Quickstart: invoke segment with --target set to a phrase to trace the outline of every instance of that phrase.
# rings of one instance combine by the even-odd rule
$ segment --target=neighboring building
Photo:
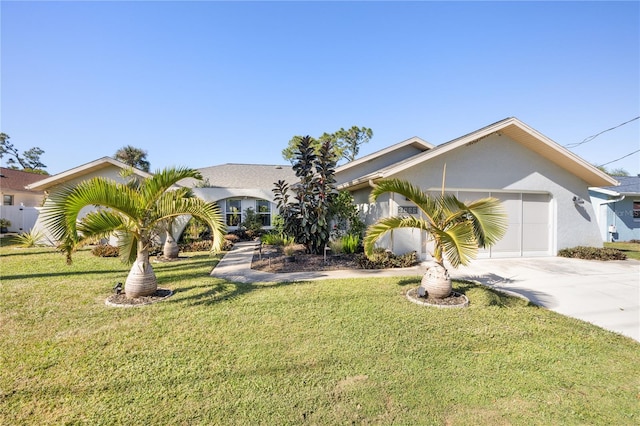
[[[615,177],[620,182],[617,186],[594,187],[589,188],[589,192],[599,226],[602,241],[621,241],[640,240],[640,175],[625,177]]]
[[[267,229],[271,228],[273,216],[277,213],[273,190],[275,182],[283,180],[291,184],[298,180],[291,165],[224,164],[224,165],[215,166],[198,169],[203,176],[203,180],[199,183],[192,180],[188,182],[180,182],[185,186],[194,186],[193,190],[196,195],[208,202],[217,202],[224,216],[226,224],[229,230],[235,230],[244,219],[245,211],[250,208],[261,216],[263,226]]]
[[[410,139],[381,151],[363,157],[338,168],[336,174],[340,189],[350,190],[368,225],[382,217],[399,214],[419,214],[417,209],[408,201],[394,193],[380,198],[377,203],[369,203],[370,188],[380,179],[397,178],[409,181],[428,192],[440,193],[444,182],[445,191],[455,194],[464,201],[490,196],[500,199],[507,212],[509,227],[505,237],[494,246],[479,253],[480,257],[554,256],[559,249],[581,245],[601,247],[602,242],[589,196],[588,187],[615,185],[615,180],[545,136],[515,118],[508,118],[436,147],[417,138]],[[427,258],[429,241],[425,233],[410,228],[394,231],[380,241],[380,245],[399,254],[415,250],[423,260]]]
[[[42,180],[45,175],[2,167],[0,170],[0,217],[7,219],[11,222],[11,226],[7,227],[9,232],[28,232],[34,225],[38,215],[37,207],[42,205],[44,198],[44,192],[36,190],[26,189],[27,186],[37,181]]]

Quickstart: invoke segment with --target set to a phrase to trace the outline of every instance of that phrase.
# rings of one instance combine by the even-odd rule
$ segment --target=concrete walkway
[[[452,278],[474,280],[493,288],[513,292],[524,296],[535,304],[565,315],[583,320],[640,341],[640,262],[632,260],[600,262],[554,257],[540,258],[476,259],[468,266],[450,270]],[[424,272],[424,266],[408,268],[380,270],[354,270],[280,273],[276,274],[253,270],[250,266],[254,252],[259,244],[254,242],[240,242],[229,252],[212,271],[212,276],[239,283],[266,282],[287,282],[342,278],[405,276],[421,276]]]

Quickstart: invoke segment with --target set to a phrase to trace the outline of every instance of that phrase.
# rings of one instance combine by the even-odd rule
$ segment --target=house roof
[[[560,167],[579,177],[591,186],[615,185],[617,181],[584,160],[514,117],[510,117],[489,125],[397,163],[341,185],[341,189],[363,187],[372,180],[388,178],[406,169],[461,147],[475,143],[494,134],[502,134],[508,137]]]
[[[42,180],[45,175],[8,168],[0,167],[0,189],[4,192],[12,191],[13,192],[39,192],[37,191],[32,191],[26,188],[26,186],[38,181]]]
[[[240,164],[228,163],[222,165],[214,166],[198,169],[202,175],[204,181],[208,187],[219,188],[255,188],[271,190],[277,180],[284,180],[290,183],[298,181],[291,165],[271,165],[249,164]],[[183,181],[183,185],[190,186],[196,182],[187,183]]]
[[[44,191],[54,186],[60,185],[89,173],[113,166],[123,169],[132,169],[129,165],[109,157],[104,157],[97,160],[79,166],[49,177],[28,185],[28,189]],[[138,175],[145,178],[152,176],[151,174],[135,168],[132,168],[133,172]]]
[[[640,195],[640,175],[638,176],[624,176],[616,177],[620,185],[611,186],[597,187],[592,187],[588,189],[610,195],[616,196],[623,195]]]
[[[413,147],[422,152],[435,148],[435,146],[424,140],[416,136],[405,140],[385,148],[359,158],[340,166],[336,170],[336,172],[343,171],[378,158],[389,154],[394,151],[396,151],[407,146]]]

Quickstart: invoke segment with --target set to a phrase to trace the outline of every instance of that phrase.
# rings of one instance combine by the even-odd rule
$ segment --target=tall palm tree
[[[462,202],[449,193],[436,196],[430,196],[409,182],[397,179],[380,181],[373,189],[369,200],[374,203],[380,195],[391,191],[405,197],[416,205],[422,214],[417,217],[411,216],[397,216],[382,218],[368,228],[364,241],[365,252],[369,257],[373,252],[376,241],[383,235],[395,229],[404,228],[415,228],[426,232],[433,241],[433,250],[431,254],[436,264],[427,270],[420,287],[420,293],[436,298],[446,298],[451,294],[452,288],[448,272],[444,264],[445,259],[455,268],[469,263],[476,255],[479,247],[486,247],[494,244],[504,236],[507,228],[506,215],[498,199],[490,197],[470,202]]]
[[[135,147],[131,145],[127,145],[117,150],[114,158],[130,166],[144,171],[149,172],[150,167],[150,163],[146,160],[147,154],[145,150]]]
[[[149,250],[160,229],[173,218],[183,215],[195,216],[209,225],[213,239],[212,250],[219,250],[222,246],[225,226],[218,205],[193,197],[189,189],[173,187],[176,183],[185,178],[202,179],[198,171],[186,168],[167,168],[144,180],[133,179],[121,184],[105,177],[96,177],[82,182],[75,186],[66,186],[51,195],[43,210],[45,224],[67,255],[67,262],[71,261],[71,253],[81,245],[116,234],[122,259],[133,264],[125,283],[125,294],[132,298],[154,294],[157,289],[157,281],[149,260]],[[78,219],[82,209],[95,205],[99,208]]]

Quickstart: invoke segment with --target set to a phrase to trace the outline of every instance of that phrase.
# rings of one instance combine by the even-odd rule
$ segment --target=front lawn
[[[625,253],[629,259],[633,259],[640,260],[640,243],[620,242],[605,242],[604,245],[608,248],[613,248],[621,251]]]
[[[86,249],[76,254],[73,265],[66,265],[63,256],[50,249],[23,249],[7,246],[0,248],[0,424],[116,424],[201,425],[372,424],[534,424],[639,424],[640,344],[625,337],[468,283],[457,283],[456,290],[465,292],[472,302],[468,309],[431,309],[408,302],[402,293],[419,284],[419,277],[314,281],[289,284],[234,284],[208,276],[216,260],[205,253],[193,253],[179,262],[154,264],[161,287],[175,289],[175,295],[163,302],[140,308],[109,308],[103,304],[116,281],[123,281],[129,268],[113,258],[95,258]]]

